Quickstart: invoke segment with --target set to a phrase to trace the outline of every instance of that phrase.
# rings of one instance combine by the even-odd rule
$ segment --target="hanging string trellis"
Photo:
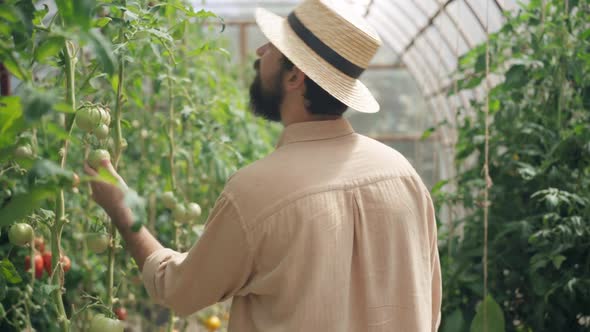
[[[484,193],[484,202],[483,206],[484,212],[484,235],[483,258],[483,311],[483,322],[484,332],[488,332],[487,315],[487,306],[488,272],[488,230],[489,208],[490,204],[489,199],[489,190],[493,184],[489,172],[489,129],[490,125],[489,108],[489,99],[490,85],[488,80],[490,72],[490,51],[489,28],[489,0],[486,3],[486,12],[485,35],[486,39],[485,58],[485,98],[484,113],[485,111],[485,132],[484,173],[485,184]]]

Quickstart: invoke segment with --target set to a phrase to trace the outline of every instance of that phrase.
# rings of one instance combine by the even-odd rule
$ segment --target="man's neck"
[[[335,115],[324,115],[312,114],[303,108],[297,109],[281,109],[281,121],[284,127],[297,123],[303,122],[318,121],[335,120],[341,118],[341,116]]]

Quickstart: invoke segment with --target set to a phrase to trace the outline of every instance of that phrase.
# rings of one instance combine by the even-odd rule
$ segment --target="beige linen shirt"
[[[441,292],[441,279],[434,211],[429,192],[409,162],[394,149],[355,132],[345,119],[292,124],[285,129],[276,150],[268,156],[239,171],[230,178],[211,213],[203,235],[186,254],[167,249],[158,250],[148,258],[143,269],[144,283],[150,296],[158,302],[171,308],[179,315],[187,315],[214,303],[233,297],[228,331],[334,331],[341,332],[392,331],[409,332],[436,331],[440,320]]]

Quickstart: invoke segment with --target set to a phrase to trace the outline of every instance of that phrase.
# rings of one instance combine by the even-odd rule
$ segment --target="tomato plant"
[[[0,62],[17,82],[12,91],[3,91],[0,100],[0,256],[0,302],[0,331],[81,331],[108,326],[118,329],[121,323],[113,319],[116,308],[125,308],[129,316],[138,315],[145,325],[167,325],[168,329],[183,329],[187,320],[177,318],[148,301],[141,282],[141,272],[122,247],[114,228],[103,211],[92,202],[88,176],[82,175],[84,160],[97,167],[103,159],[109,159],[132,189],[124,199],[136,216],[135,228],[148,227],[166,246],[179,250],[186,250],[198,239],[210,210],[229,176],[239,168],[263,156],[272,149],[279,129],[247,113],[247,87],[240,79],[242,69],[231,63],[224,46],[221,20],[215,14],[192,7],[185,1],[103,0],[56,0],[53,7],[31,0],[4,0],[0,6]],[[222,316],[227,309],[223,305],[205,309],[203,314]],[[26,270],[23,263],[26,256],[32,257],[36,267]],[[10,230],[14,224],[24,224],[32,228],[18,226],[11,237]],[[169,318],[164,322],[157,319],[163,312]],[[107,181],[113,181],[101,172],[98,176]],[[49,276],[37,279],[38,271]]]
[[[490,72],[505,79],[489,91],[489,145],[484,144],[486,102],[473,101],[474,112],[470,114],[461,109],[458,115],[456,154],[457,176],[438,185],[439,189],[450,182],[457,188],[449,193],[438,189],[434,196],[436,201],[457,204],[467,211],[462,219],[454,221],[455,232],[446,227],[441,228],[441,264],[443,272],[442,332],[456,332],[481,330],[482,314],[478,303],[483,295],[483,266],[482,262],[484,223],[481,208],[486,202],[483,194],[486,183],[480,174],[485,160],[484,150],[489,149],[489,171],[493,184],[489,189],[488,291],[495,298],[484,300],[490,304],[488,314],[489,330],[524,331],[588,331],[590,298],[590,211],[590,58],[589,1],[532,1],[519,12],[508,17],[505,26],[490,37]],[[465,55],[460,62],[458,88],[468,90],[486,81],[486,47],[482,44]]]

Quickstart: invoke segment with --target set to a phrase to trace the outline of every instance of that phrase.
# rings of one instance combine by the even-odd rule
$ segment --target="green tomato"
[[[108,151],[103,149],[99,149],[91,151],[89,155],[88,160],[89,165],[95,169],[99,168],[102,160],[110,160],[110,155]]]
[[[109,244],[109,239],[107,235],[102,233],[95,233],[87,236],[87,244],[89,249],[93,252],[97,254],[103,253],[108,248]]]
[[[87,107],[78,111],[76,118],[76,122],[79,127],[84,130],[88,132],[92,132],[92,130],[96,128],[101,122],[101,112],[99,108],[91,107]]]
[[[99,139],[105,139],[108,137],[109,133],[109,128],[105,123],[101,124],[93,130],[93,134]]]
[[[33,153],[30,145],[26,144],[20,146],[15,149],[15,156],[18,158],[25,158],[29,159],[33,157]]]
[[[123,323],[117,320],[113,319],[107,317],[102,314],[96,314],[92,319],[90,325],[89,332],[124,332],[124,327]]]
[[[161,199],[164,206],[169,209],[173,209],[176,205],[176,199],[173,193],[169,191],[162,193]]]
[[[33,228],[29,225],[25,223],[17,223],[10,227],[8,236],[11,243],[18,246],[23,246],[33,241],[34,233]]]
[[[198,203],[192,202],[187,205],[187,219],[190,220],[196,220],[201,214],[201,208]]]
[[[181,222],[186,220],[187,218],[187,211],[184,205],[180,203],[177,203],[172,212],[172,214],[175,220]]]
[[[99,107],[100,119],[100,123],[104,124],[107,126],[109,126],[111,121],[111,117],[108,108],[106,109]]]

